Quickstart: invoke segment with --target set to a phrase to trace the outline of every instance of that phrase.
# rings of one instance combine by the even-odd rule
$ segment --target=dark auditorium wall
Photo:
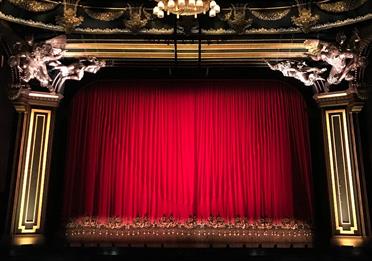
[[[368,90],[368,96],[369,98],[360,116],[360,121],[361,139],[363,152],[364,168],[364,172],[366,181],[367,195],[369,203],[369,207],[370,221],[372,224],[372,173],[371,175],[372,167],[372,65],[370,62],[366,69],[365,74],[365,80],[366,86]],[[369,61],[371,61],[372,55],[369,56]]]
[[[16,129],[14,125],[16,113],[12,105],[7,97],[6,89],[3,85],[0,88],[0,155],[0,235],[4,234],[5,225],[6,221],[6,215],[8,207],[9,194],[10,180],[10,175],[12,167],[12,153],[14,145],[15,129]]]

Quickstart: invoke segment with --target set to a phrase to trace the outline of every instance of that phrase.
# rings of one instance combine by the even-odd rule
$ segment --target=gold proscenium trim
[[[351,161],[351,154],[348,140],[348,133],[346,113],[346,109],[338,109],[336,110],[326,110],[325,114],[326,118],[326,127],[330,168],[333,209],[335,220],[335,229],[342,235],[354,235],[358,228],[358,223],[356,209],[355,195]],[[338,150],[341,149],[343,167],[342,172],[339,172],[338,164],[336,156],[336,150]],[[339,181],[343,178],[344,180],[344,188],[347,195],[341,195],[340,185],[341,187],[343,185]],[[341,143],[342,144],[336,144],[335,136],[335,132],[339,132]],[[347,204],[347,218],[344,217],[344,211],[341,209],[343,204]],[[334,121],[336,119],[339,123],[339,130],[335,130]],[[342,196],[344,198],[346,202],[343,202]],[[336,146],[340,145],[340,147]]]
[[[40,230],[41,222],[41,218],[43,206],[43,201],[48,151],[50,126],[51,122],[51,110],[35,109],[31,109],[30,120],[30,124],[27,136],[27,141],[25,163],[23,171],[18,220],[18,230],[22,233],[36,233],[39,228]],[[37,135],[40,135],[39,141],[40,147],[39,152],[35,151],[37,139]],[[36,185],[34,193],[31,193],[31,187]],[[36,176],[33,176],[35,163],[36,163]],[[36,178],[36,183],[32,184],[35,180]]]
[[[71,42],[66,44],[66,57],[74,57],[93,56],[99,58],[115,58],[142,59],[146,60],[153,59],[166,59],[164,60],[174,59],[176,51],[178,60],[190,60],[199,58],[199,45],[196,43],[177,43],[177,48],[171,43],[118,42],[84,42],[80,43],[76,42]],[[231,41],[229,42],[201,43],[200,47],[201,55],[201,59],[208,60],[240,59],[267,58],[294,58],[305,57],[305,53],[308,52],[308,46],[305,46],[303,42],[263,42],[259,43],[251,42],[235,42]]]

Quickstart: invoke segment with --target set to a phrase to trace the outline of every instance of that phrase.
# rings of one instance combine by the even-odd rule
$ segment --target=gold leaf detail
[[[117,19],[124,14],[124,10],[110,10],[100,11],[96,11],[92,9],[86,8],[85,11],[91,18],[102,21],[112,21]]]
[[[340,1],[328,3],[317,3],[318,7],[323,10],[329,12],[336,13],[340,13],[350,11],[360,7],[361,6],[367,2],[369,0],[342,0]]]
[[[289,8],[285,8],[287,9],[282,9],[264,10],[250,10],[253,15],[259,19],[267,21],[272,21],[279,20],[283,18],[289,14],[290,10]]]
[[[49,11],[55,8],[58,4],[59,3],[51,2],[45,2],[34,0],[7,0],[11,3],[16,6],[24,9],[31,12],[42,12]]]

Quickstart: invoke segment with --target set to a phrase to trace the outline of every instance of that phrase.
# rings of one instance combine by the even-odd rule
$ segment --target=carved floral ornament
[[[77,61],[69,64],[64,64],[63,60],[65,52],[66,36],[62,35],[46,41],[44,42],[36,43],[30,42],[26,44],[17,43],[15,47],[15,52],[16,54],[10,57],[9,62],[10,67],[17,70],[21,86],[28,86],[28,83],[32,80],[38,81],[41,87],[45,87],[52,93],[63,93],[64,83],[68,80],[75,80],[80,81],[84,76],[85,72],[92,73],[96,73],[103,67],[105,67],[105,61],[97,59],[93,57],[83,57]]]
[[[291,17],[292,21],[295,25],[299,27],[306,33],[310,31],[311,27],[317,24],[320,18],[319,15],[313,15],[311,9],[305,8],[299,8],[299,14],[297,17],[293,16]]]
[[[62,16],[58,16],[56,20],[57,24],[62,26],[65,30],[67,33],[72,31],[74,28],[79,26],[84,21],[84,17],[80,16],[77,15],[77,7],[80,1],[81,0],[64,0],[64,5],[63,14]]]

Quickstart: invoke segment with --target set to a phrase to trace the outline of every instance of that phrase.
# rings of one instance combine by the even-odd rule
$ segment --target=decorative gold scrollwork
[[[112,10],[98,11],[93,9],[87,8],[86,7],[85,12],[92,18],[100,21],[104,21],[107,22],[115,20],[122,16],[124,13],[124,9],[122,10]]]
[[[311,9],[303,8],[299,8],[299,14],[297,17],[293,16],[292,15],[291,19],[294,24],[302,29],[302,31],[306,33],[310,31],[311,27],[312,27],[317,24],[320,19],[319,15],[315,14],[316,15],[313,15]]]
[[[369,0],[343,0],[334,2],[317,3],[317,5],[321,10],[334,13],[338,13],[347,12],[355,9],[358,8],[367,2]]]
[[[138,7],[133,7],[129,4],[128,3],[129,18],[125,20],[124,21],[125,28],[126,28],[132,32],[137,32],[144,28],[147,24],[151,17],[151,14],[146,11],[142,6],[142,5]]]
[[[250,9],[251,12],[256,18],[267,21],[274,21],[279,20],[283,18],[288,15],[291,9],[289,8],[284,8],[279,9],[270,9],[266,10],[262,9],[263,10],[258,10]]]
[[[232,29],[236,32],[240,34],[244,33],[246,29],[252,25],[252,19],[246,17],[246,10],[247,4],[242,7],[236,7],[236,6],[232,4],[229,12],[223,14],[222,20],[226,21],[230,27]]]
[[[44,12],[49,11],[55,8],[58,4],[59,3],[51,2],[46,2],[35,0],[7,0],[11,3],[16,6],[24,9],[28,11],[37,13],[40,12]]]

